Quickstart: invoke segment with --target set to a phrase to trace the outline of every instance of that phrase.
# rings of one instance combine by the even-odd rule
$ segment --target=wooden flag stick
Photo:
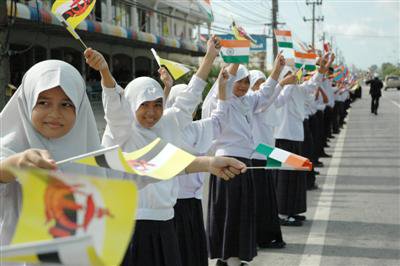
[[[80,155],[76,156],[66,159],[56,162],[57,165],[65,164],[66,163],[77,160],[87,157],[92,156],[96,156],[102,154],[106,153],[105,152],[113,150],[119,148],[119,146],[117,145],[115,146],[109,147],[95,151]]]
[[[253,167],[246,167],[246,169],[257,169],[274,170],[283,170],[300,171],[310,171],[310,169],[306,167],[297,168],[285,167],[276,167],[260,166],[255,167],[251,166]]]

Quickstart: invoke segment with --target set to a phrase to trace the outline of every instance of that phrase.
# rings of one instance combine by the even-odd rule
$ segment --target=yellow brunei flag
[[[147,176],[162,180],[167,180],[181,173],[196,157],[179,148],[158,138],[143,148],[129,153],[123,153],[119,146],[111,147],[86,154],[81,155],[61,161],[57,162],[58,165],[68,162],[71,162],[100,167],[107,168],[138,175]]]
[[[133,181],[101,178],[74,174],[68,174],[40,169],[27,169],[11,169],[22,187],[22,201],[20,214],[17,226],[10,246],[0,246],[1,261],[7,261],[31,263],[57,263],[69,265],[119,265],[123,258],[134,228],[138,199],[138,194],[136,186]]]
[[[94,7],[96,0],[56,0],[53,5],[51,11],[60,21],[67,29],[76,39],[80,39],[79,35],[75,32],[75,28],[88,16]]]
[[[190,68],[183,64],[179,63],[159,57],[155,50],[152,48],[151,50],[157,62],[160,67],[165,67],[174,80],[178,79],[189,72],[190,72]]]

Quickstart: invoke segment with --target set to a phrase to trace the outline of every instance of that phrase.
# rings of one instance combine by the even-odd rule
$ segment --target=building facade
[[[200,26],[208,24],[208,16],[200,7],[198,0],[175,1],[171,0],[143,0],[139,1],[127,0],[97,0],[94,9],[86,20],[77,27],[77,32],[86,45],[100,51],[105,57],[116,80],[123,86],[136,77],[143,76],[156,76],[158,66],[151,53],[150,48],[155,48],[161,57],[169,59],[179,59],[180,62],[197,66],[199,57],[205,54],[205,44],[199,39]],[[89,92],[101,90],[99,82],[100,78],[98,73],[87,66],[83,56],[83,48],[79,41],[75,40],[51,13],[51,7],[54,0],[44,1],[37,0],[25,1],[14,1],[8,1],[8,13],[12,20],[9,30],[11,84],[16,86],[20,84],[24,73],[37,62],[48,59],[58,59],[63,60],[75,66],[82,74],[87,83]]]

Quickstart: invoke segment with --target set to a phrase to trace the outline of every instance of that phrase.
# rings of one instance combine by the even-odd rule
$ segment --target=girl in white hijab
[[[207,245],[206,236],[203,219],[202,202],[203,185],[205,173],[193,173],[178,176],[179,190],[178,198],[174,208],[175,213],[174,222],[177,233],[180,250],[182,265],[204,266],[208,265]],[[212,141],[219,136],[226,121],[225,116],[228,110],[228,106],[225,100],[225,88],[229,75],[224,67],[220,73],[217,81],[219,85],[218,99],[217,108],[213,112],[210,118],[203,119],[192,122],[183,131],[183,140],[186,144],[191,146],[197,156],[207,154],[212,145]],[[186,89],[187,85],[183,84],[172,86],[166,105],[167,108],[172,106],[182,91]]]
[[[143,147],[159,137],[168,142],[190,151],[189,144],[184,147],[182,131],[191,121],[191,116],[201,98],[202,91],[206,83],[205,80],[218,53],[214,40],[209,40],[207,53],[198,71],[192,78],[187,87],[177,98],[175,103],[169,108],[164,110],[164,94],[160,85],[154,79],[147,77],[136,78],[128,84],[125,90],[118,86],[113,79],[104,59],[99,53],[90,49],[85,52],[85,56],[94,63],[90,65],[101,72],[102,77],[103,95],[103,103],[107,125],[103,140],[104,146],[119,145],[124,151],[129,152]],[[163,181],[149,185],[139,191],[139,205],[134,235],[124,259],[122,265],[181,265],[179,251],[176,234],[173,223],[175,201],[178,188],[177,179],[173,178],[167,181]],[[189,172],[196,172],[204,170],[216,170],[204,166],[204,162],[214,166],[213,160],[203,160],[203,167],[192,167],[193,163],[185,170]],[[219,167],[219,174],[228,177],[234,176],[229,163],[228,167]],[[235,161],[236,166],[240,164],[239,169],[244,168],[243,164]]]
[[[0,245],[6,245],[10,243],[17,222],[21,199],[21,188],[13,175],[7,171],[6,166],[27,167],[36,167],[48,169],[56,169],[55,161],[100,149],[100,142],[95,120],[86,92],[85,84],[79,72],[70,64],[56,60],[48,60],[39,63],[30,68],[25,75],[20,86],[0,114],[1,131],[0,161],[0,181],[9,183],[0,184]],[[59,167],[61,171],[98,174],[104,172],[81,165],[71,164],[66,164]]]
[[[211,174],[210,178],[208,215],[207,222],[207,228],[209,239],[209,254],[212,259],[218,259],[218,265],[237,265],[251,261],[257,254],[256,242],[255,213],[255,198],[253,178],[250,171],[226,182],[222,182]],[[230,76],[227,87],[227,97],[230,107],[227,116],[228,123],[215,143],[216,155],[234,157],[247,165],[251,165],[251,157],[255,146],[252,134],[253,115],[257,110],[268,107],[279,94],[280,90],[276,88],[278,76],[285,62],[283,56],[279,55],[277,59],[271,76],[260,90],[253,94],[247,94],[250,83],[248,70],[242,65],[231,65],[229,70]],[[217,83],[212,89],[204,101],[202,114],[204,118],[209,116],[216,105],[216,99]]]
[[[303,121],[305,117],[305,100],[309,93],[313,93],[321,84],[323,75],[329,67],[330,62],[327,62],[327,57],[325,57],[319,69],[311,79],[298,85],[296,84],[285,86],[280,95],[275,103],[278,107],[285,103],[279,110],[279,113],[281,122],[275,131],[276,147],[297,154],[302,154],[302,144],[304,137]],[[301,226],[306,217],[298,214],[306,212],[306,176],[304,172],[296,171],[276,171],[276,186],[278,206],[278,211],[282,218],[281,225],[290,226]],[[287,66],[282,72],[281,79],[287,75],[294,74],[294,70]]]
[[[276,192],[272,170],[258,169],[252,169],[255,187],[256,213],[256,235],[258,248],[282,248],[287,244],[283,241],[277,207]],[[257,110],[254,116],[254,121],[252,129],[253,138],[256,146],[261,143],[266,144],[272,147],[275,146],[274,133],[274,127],[278,126],[280,121],[277,115],[275,106],[273,103],[269,108]],[[250,89],[248,93],[251,94],[259,90],[267,79],[263,72],[256,70],[250,70]],[[266,166],[267,161],[264,155],[254,152],[252,156],[252,166]]]

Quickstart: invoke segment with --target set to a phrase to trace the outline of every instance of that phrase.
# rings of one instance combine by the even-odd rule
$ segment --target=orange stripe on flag
[[[293,154],[290,154],[287,159],[286,159],[284,163],[288,165],[300,168],[303,167],[307,167],[305,165],[308,160],[307,158]]]
[[[248,40],[221,40],[220,42],[221,46],[226,47],[232,48],[239,47],[250,47],[250,41]]]
[[[295,51],[295,57],[299,58],[314,59],[318,56],[314,53],[303,53]]]
[[[274,30],[276,36],[277,35],[291,37],[292,35],[291,36],[291,31],[281,30]]]

